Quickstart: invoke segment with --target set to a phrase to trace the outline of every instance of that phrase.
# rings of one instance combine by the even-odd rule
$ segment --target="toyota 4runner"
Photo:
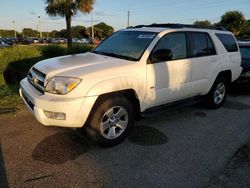
[[[134,123],[135,119],[142,113],[156,107],[197,96],[204,97],[208,106],[212,108],[219,108],[224,102],[231,82],[237,79],[242,71],[241,64],[241,58],[235,38],[231,32],[221,30],[196,28],[185,25],[171,24],[155,24],[126,29],[116,32],[106,39],[98,46],[88,53],[58,57],[41,61],[34,65],[20,84],[20,94],[26,104],[38,121],[44,125],[50,125],[76,128],[85,127],[90,130],[99,143],[104,146],[114,146],[125,139]]]

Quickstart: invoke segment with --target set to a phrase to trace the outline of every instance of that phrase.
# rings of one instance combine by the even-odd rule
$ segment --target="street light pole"
[[[13,20],[12,22],[13,24],[14,35],[15,39],[17,36],[15,28],[15,21]]]
[[[38,16],[38,18],[37,29],[40,35],[40,38],[42,38],[42,34],[41,30],[40,26],[41,28],[40,16]]]
[[[91,27],[92,33],[91,31],[92,35],[92,42],[94,39],[94,32],[93,19],[93,10],[91,13]]]
[[[128,29],[130,25],[130,11],[128,11],[127,26]]]

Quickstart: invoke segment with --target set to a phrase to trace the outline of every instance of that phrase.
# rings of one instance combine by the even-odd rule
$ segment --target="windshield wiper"
[[[134,61],[138,60],[136,58],[122,55],[109,52],[97,51],[91,51],[94,53],[98,54],[105,55],[118,58],[129,60]]]
[[[104,55],[104,52],[100,51],[90,51],[93,53]]]

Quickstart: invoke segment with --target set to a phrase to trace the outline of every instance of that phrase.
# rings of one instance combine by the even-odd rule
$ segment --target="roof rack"
[[[131,28],[138,28],[149,27],[153,27],[170,28],[191,28],[204,29],[208,29],[219,30],[226,31],[228,30],[221,26],[218,26],[204,27],[197,25],[186,24],[170,23],[163,23],[159,24],[153,23],[154,24],[146,25],[138,25]]]

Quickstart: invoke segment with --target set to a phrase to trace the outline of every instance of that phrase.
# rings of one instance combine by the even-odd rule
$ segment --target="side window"
[[[214,46],[208,34],[207,33],[197,32],[191,32],[190,34],[192,43],[191,48],[191,57],[199,57],[203,56],[214,55],[216,54]]]
[[[238,48],[236,42],[234,38],[231,34],[227,34],[217,33],[215,34],[217,37],[222,43],[228,52],[234,52],[238,51]]]
[[[171,50],[172,54],[172,60],[175,60],[185,58],[187,57],[186,37],[186,35],[187,34],[179,32],[181,33],[173,33],[167,34],[161,38],[157,45],[155,47],[153,52],[157,51],[158,50]]]

